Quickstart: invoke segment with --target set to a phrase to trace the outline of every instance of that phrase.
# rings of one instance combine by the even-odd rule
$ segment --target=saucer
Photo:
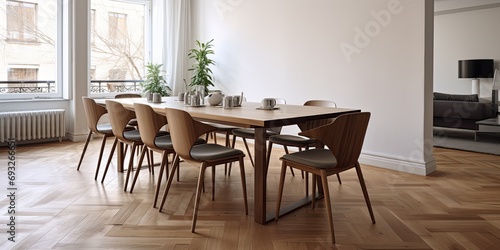
[[[255,109],[260,110],[275,110],[279,109],[279,107],[267,108],[258,107]]]

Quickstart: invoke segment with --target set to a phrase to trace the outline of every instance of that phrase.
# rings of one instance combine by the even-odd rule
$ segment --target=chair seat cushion
[[[156,137],[154,142],[155,146],[161,149],[173,149],[173,146],[172,141],[170,135],[161,135]]]
[[[285,134],[281,135],[276,135],[269,137],[269,141],[273,143],[278,144],[289,146],[304,147],[311,144],[315,143],[315,140],[307,137],[295,135],[288,135]]]
[[[123,133],[123,137],[126,139],[131,141],[142,142],[140,135],[139,130],[132,130],[130,131],[126,131]]]
[[[310,166],[316,168],[323,168],[323,169],[336,167],[337,161],[335,157],[330,150],[322,148],[307,150],[294,153],[285,155],[280,158],[283,160],[294,162],[304,165]]]
[[[234,135],[246,138],[255,138],[255,130],[251,128],[239,128],[241,129],[236,129],[232,130],[233,135]],[[269,138],[269,137],[274,135],[278,135],[278,133],[273,131],[266,130],[266,137]]]
[[[244,155],[242,151],[236,149],[225,147],[221,145],[215,144],[201,144],[193,146],[190,152],[191,157],[196,160],[203,161],[207,161],[227,158],[236,157],[242,155]]]
[[[107,123],[105,124],[98,124],[97,127],[97,131],[101,132],[99,133],[108,134],[112,134],[112,131],[111,124]]]
[[[171,137],[168,132],[162,131],[160,131],[155,139],[155,146],[161,149],[173,149],[173,143],[172,145]],[[202,144],[206,143],[206,141],[200,138],[195,141],[195,144]]]

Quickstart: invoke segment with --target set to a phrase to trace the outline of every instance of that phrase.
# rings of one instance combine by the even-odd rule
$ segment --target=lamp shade
[[[475,59],[471,60],[458,60],[458,78],[489,78],[493,77],[494,69],[494,59]]]

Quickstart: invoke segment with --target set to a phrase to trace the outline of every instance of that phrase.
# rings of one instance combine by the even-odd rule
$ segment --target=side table
[[[493,117],[495,118],[484,119],[486,120],[477,121],[476,124],[478,125],[478,129],[474,134],[474,141],[478,140],[477,139],[477,133],[482,133],[486,132],[493,133],[500,133],[500,119],[497,118],[499,117]]]

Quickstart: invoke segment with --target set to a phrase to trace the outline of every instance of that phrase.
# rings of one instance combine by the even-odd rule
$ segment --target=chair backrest
[[[110,100],[106,100],[106,107],[108,111],[110,121],[113,133],[117,138],[123,141],[129,141],[122,136],[128,123],[131,119],[136,118],[135,112],[124,108],[122,104],[118,102]]]
[[[155,112],[149,105],[137,103],[134,103],[134,107],[135,113],[137,117],[138,126],[140,129],[140,133],[141,139],[145,145],[151,148],[157,148],[155,144],[155,139],[158,132],[167,122],[166,117]]]
[[[334,121],[329,124],[309,130],[299,133],[302,135],[317,139],[326,145],[335,156],[337,160],[337,167],[342,168],[349,168],[354,166],[357,162],[360,155],[370,117],[370,112],[359,112],[357,113],[352,113],[341,115],[334,119]]]
[[[323,119],[319,120],[316,120],[304,122],[297,124],[301,131],[304,131],[309,130],[313,128],[325,125],[330,123],[334,120],[332,119]],[[336,108],[337,106],[335,102],[328,100],[308,100],[302,105],[307,106],[316,106],[325,107]]]
[[[117,94],[115,97],[115,99],[124,98],[139,98],[143,97],[139,94],[131,93],[124,93],[122,94]]]
[[[216,130],[216,128],[207,124],[202,123],[194,120],[189,113],[185,111],[176,109],[166,108],[165,111],[172,141],[173,146],[176,153],[181,157],[186,160],[193,160],[190,155],[191,148],[192,148],[196,141],[200,136],[205,134]]]
[[[314,106],[329,107],[336,108],[337,106],[335,102],[328,100],[308,100],[302,105],[307,106]]]
[[[105,107],[99,105],[91,98],[86,97],[82,97],[83,104],[85,112],[88,128],[94,132],[94,133],[98,133],[97,130],[97,125],[101,117],[108,112]]]

